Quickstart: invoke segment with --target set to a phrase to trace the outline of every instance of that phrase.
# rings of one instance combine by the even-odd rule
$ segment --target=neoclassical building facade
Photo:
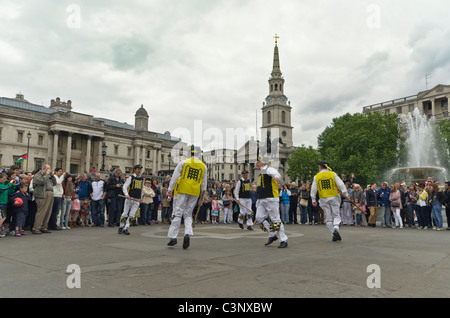
[[[171,137],[169,132],[163,133],[148,131],[149,115],[142,105],[135,114],[135,126],[104,118],[99,118],[73,111],[71,100],[64,102],[59,98],[51,101],[49,107],[34,104],[26,100],[22,94],[17,94],[15,98],[0,97],[0,167],[8,168],[15,163],[20,156],[28,153],[28,160],[22,161],[19,165],[22,170],[32,171],[39,168],[46,163],[50,164],[52,168],[60,167],[65,171],[72,173],[88,172],[94,170],[120,168],[123,172],[130,171],[135,164],[141,164],[147,172],[155,174],[174,168],[175,164],[171,159],[170,153],[173,147],[181,141],[177,138]]]
[[[395,113],[400,116],[414,111],[415,108],[418,108],[421,114],[425,114],[427,116],[434,116],[437,121],[446,120],[450,120],[449,111],[450,85],[439,84],[431,89],[417,93],[417,94],[388,101],[363,107],[363,113],[376,112]]]

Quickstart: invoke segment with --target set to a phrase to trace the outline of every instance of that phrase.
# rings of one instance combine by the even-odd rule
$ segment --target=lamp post
[[[169,168],[169,174],[171,170],[171,153],[168,154]]]
[[[28,163],[29,153],[29,149],[30,139],[32,135],[31,136],[30,130],[27,135],[28,142],[27,145],[27,154],[26,165],[26,169],[25,169],[27,172],[28,168]]]
[[[101,170],[104,171],[105,169],[105,158],[106,154],[107,146],[104,142],[102,145],[102,155],[103,159],[102,166]]]

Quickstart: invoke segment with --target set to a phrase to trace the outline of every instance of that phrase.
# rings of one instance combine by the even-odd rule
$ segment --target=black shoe
[[[183,244],[183,249],[187,249],[189,247],[190,243],[190,237],[187,233],[184,237]]]
[[[288,246],[287,241],[283,241],[285,242],[280,242],[280,246],[279,244],[278,248],[286,248]]]
[[[51,231],[47,230],[41,230],[40,229],[41,233],[43,233],[47,234],[52,233]]]
[[[121,232],[126,235],[130,235],[130,231],[129,233],[128,229],[126,229]]]
[[[251,231],[253,231],[253,228],[250,226],[248,226],[247,229]]]
[[[335,241],[340,241],[342,240],[338,230],[335,229],[333,233],[333,237],[332,240]]]
[[[42,234],[42,232],[38,230],[34,230],[33,229],[32,234],[37,234],[38,235]]]
[[[245,228],[244,227],[243,224],[239,223],[240,230],[241,229]]]
[[[172,238],[167,245],[169,246],[173,246],[177,244],[177,239],[176,238]]]
[[[123,229],[120,227],[119,226],[118,233],[118,234],[122,234]]]
[[[268,241],[265,245],[265,246],[269,246],[271,244],[275,241],[279,239],[277,237],[275,234],[273,237],[269,237]]]

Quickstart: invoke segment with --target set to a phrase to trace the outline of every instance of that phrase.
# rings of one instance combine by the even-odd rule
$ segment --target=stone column
[[[98,154],[97,159],[98,157],[98,163],[96,167],[96,171],[100,171],[100,170],[102,167],[103,161],[102,150],[102,146],[104,139],[100,138],[99,137],[98,148]],[[105,165],[105,170],[106,168],[106,163]]]
[[[152,172],[155,173],[157,169],[157,149],[154,147],[153,146],[152,153]]]
[[[142,172],[143,171],[145,171],[146,155],[146,149],[145,145],[142,145],[141,152],[141,159],[142,157],[141,162],[142,160],[141,164],[143,168]]]
[[[87,136],[87,141],[86,156],[85,171],[89,172],[90,168],[91,152],[91,148],[92,148],[91,144],[92,138],[91,136]],[[83,170],[82,172],[84,172]]]
[[[435,116],[435,112],[436,104],[435,99],[432,99],[431,101],[432,109],[432,113],[431,113],[433,117]]]
[[[157,149],[157,171],[159,172],[161,169],[161,149]]]
[[[140,148],[136,143],[134,146],[135,153],[134,156],[134,162],[135,166],[137,164],[139,164],[139,148]]]
[[[70,172],[70,167],[71,157],[71,153],[72,137],[73,133],[69,132],[68,135],[67,143],[66,154],[66,163],[65,172],[71,173]]]
[[[59,132],[60,131],[54,130],[53,132],[54,136],[53,141],[52,161],[52,169],[55,169],[57,165],[58,148]]]

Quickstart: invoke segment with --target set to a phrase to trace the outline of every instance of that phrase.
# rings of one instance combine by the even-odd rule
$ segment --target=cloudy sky
[[[49,106],[50,100],[59,97],[64,101],[71,99],[73,111],[133,124],[135,111],[143,104],[150,116],[149,131],[177,133],[182,127],[194,133],[194,122],[202,121],[202,131],[212,128],[219,129],[225,136],[227,128],[242,129],[256,133],[256,123],[261,126],[261,106],[269,91],[268,81],[272,67],[275,32],[280,36],[279,43],[281,70],[285,79],[285,93],[291,101],[294,132],[294,145],[317,145],[317,137],[333,118],[348,113],[361,112],[364,106],[415,94],[426,89],[425,75],[430,73],[429,88],[439,84],[450,84],[450,2],[446,0],[421,1],[333,0],[312,1],[290,0],[132,0],[128,1],[110,0],[96,1],[78,0],[0,0],[0,96],[11,97],[20,92],[32,103]],[[202,146],[206,149],[212,139],[206,139]]]

